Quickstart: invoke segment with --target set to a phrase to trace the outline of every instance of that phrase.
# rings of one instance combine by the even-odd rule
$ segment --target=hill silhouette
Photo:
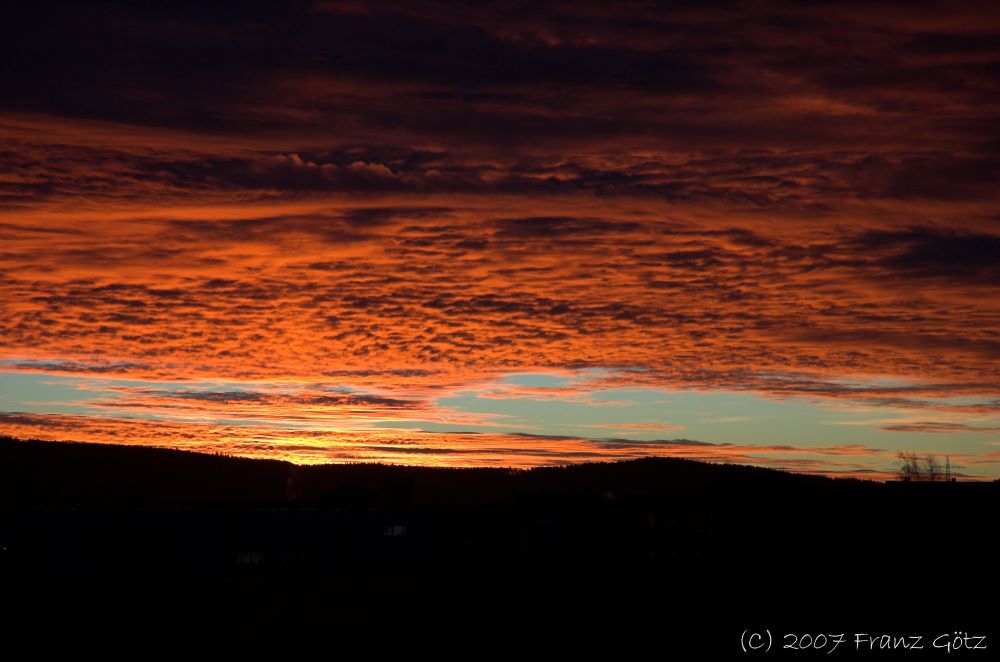
[[[988,591],[982,572],[996,558],[991,526],[1000,498],[1000,483],[889,484],[801,475],[766,469],[663,458],[530,469],[448,469],[367,464],[309,466],[153,448],[0,439],[0,575],[5,583],[0,616],[19,636],[16,660],[46,653],[66,658],[84,641],[103,651],[110,640],[99,638],[113,621],[116,645],[142,657],[189,655],[194,639],[215,638],[193,650],[223,657],[283,659],[296,649],[308,660],[322,650],[340,657],[348,647],[366,659],[378,652],[407,656],[424,649],[476,660],[491,652],[506,658],[666,659],[672,654],[741,656],[739,634],[747,627],[870,632],[874,628],[929,632],[996,626],[996,609],[970,597]],[[47,619],[60,623],[60,637],[51,637]],[[163,623],[172,623],[174,639],[162,637]]]
[[[494,468],[459,469],[365,464],[298,466],[287,462],[218,456],[158,448],[0,439],[0,506],[8,515],[3,534],[8,557],[17,553],[24,560],[46,557],[57,563],[124,563],[155,556],[162,562],[217,565],[321,564],[327,558],[524,558],[561,556],[579,558],[721,558],[737,551],[746,558],[864,558],[876,553],[929,559],[960,558],[964,561],[988,555],[992,547],[981,524],[1000,504],[1000,484],[898,484],[819,477],[760,468],[663,458],[514,470]]]
[[[406,504],[487,504],[510,503],[533,492],[565,495],[650,493],[712,485],[736,488],[745,485],[819,486],[832,484],[831,479],[750,466],[712,464],[677,458],[649,458],[619,462],[592,463],[513,470],[501,468],[444,468],[363,463],[300,466],[285,461],[214,455],[173,449],[110,444],[39,441],[0,437],[0,494],[7,505],[99,505],[138,506],[204,503],[224,504],[311,501],[354,507]]]

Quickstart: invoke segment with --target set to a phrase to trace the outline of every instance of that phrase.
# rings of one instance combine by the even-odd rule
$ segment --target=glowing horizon
[[[995,68],[998,19],[972,6],[928,5],[897,12],[843,5],[832,22],[827,9],[770,3],[660,12],[645,5],[600,8],[544,3],[529,15],[496,7],[441,8],[433,4],[345,2],[246,8],[237,16],[116,8],[99,15],[37,16],[37,30],[10,35],[9,46],[34,57],[2,73],[6,96],[0,107],[0,434],[45,439],[160,445],[304,462],[383,461],[450,466],[524,466],[658,455],[739,462],[828,475],[889,477],[899,450],[949,456],[963,477],[1000,478],[1000,247]],[[107,38],[98,46],[77,23]]]

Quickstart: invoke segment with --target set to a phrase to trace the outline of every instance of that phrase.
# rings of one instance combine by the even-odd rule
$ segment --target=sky
[[[662,455],[751,464],[836,476],[891,477],[901,450],[948,457],[957,474],[979,479],[1000,477],[1000,14],[976,2],[762,2],[727,3],[433,2],[133,3],[31,3],[10,11],[0,28],[0,432],[27,438],[154,445],[306,463],[371,461],[448,466],[529,466]]]

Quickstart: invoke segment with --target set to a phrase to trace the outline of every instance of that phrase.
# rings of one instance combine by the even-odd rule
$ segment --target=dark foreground
[[[72,658],[366,659],[382,655],[411,660],[423,651],[460,659],[667,659],[671,656],[770,657],[996,659],[998,631],[996,529],[1000,484],[883,484],[815,478],[746,467],[708,465],[680,460],[653,460],[518,472],[363,466],[305,467],[160,450],[0,440],[0,558],[5,659]],[[968,634],[962,645],[988,648],[954,650],[956,632]],[[743,652],[768,639],[771,651]]]

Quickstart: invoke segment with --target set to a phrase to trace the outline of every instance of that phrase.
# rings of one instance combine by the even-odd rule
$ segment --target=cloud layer
[[[323,404],[390,420],[404,407],[434,412],[435,398],[516,372],[609,369],[602,387],[747,390],[780,398],[807,397],[866,407],[904,406],[922,411],[912,422],[882,426],[890,436],[981,429],[987,442],[1000,395],[1000,219],[998,215],[1000,22],[981,4],[762,3],[588,5],[554,2],[523,9],[505,2],[461,8],[430,2],[316,3],[135,6],[123,2],[85,11],[72,4],[32,4],[4,23],[0,63],[0,357],[6,370],[153,380],[250,380],[304,384],[336,381],[353,390]],[[199,398],[133,392],[163,417]],[[235,394],[216,402],[233,410],[258,404]],[[309,402],[275,401],[273,410],[308,411]],[[594,451],[622,457],[621,445]],[[510,463],[526,463],[512,443]]]

